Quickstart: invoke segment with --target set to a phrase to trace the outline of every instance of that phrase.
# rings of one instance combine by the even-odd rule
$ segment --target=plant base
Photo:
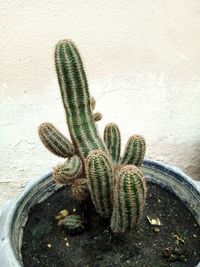
[[[84,266],[91,267],[107,267],[116,266],[120,267],[139,266],[145,267],[146,266],[158,267],[171,266],[195,266],[198,262],[200,258],[200,241],[198,237],[200,236],[200,228],[194,218],[185,206],[172,194],[155,185],[148,183],[148,195],[143,217],[140,222],[137,228],[127,234],[115,235],[110,231],[108,222],[100,218],[93,210],[90,204],[82,206],[76,204],[71,198],[69,188],[65,187],[60,189],[46,200],[43,202],[34,206],[29,215],[29,217],[24,229],[22,248],[22,256],[25,267],[61,267],[59,266],[68,267]],[[83,221],[84,228],[83,232],[73,235],[68,234],[64,229],[58,226],[54,216],[64,209],[68,209],[69,214],[76,214],[80,215]],[[161,225],[157,226],[151,225],[146,216],[153,219],[159,218]]]

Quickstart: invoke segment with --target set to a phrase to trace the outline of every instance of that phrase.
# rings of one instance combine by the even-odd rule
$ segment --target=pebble
[[[153,230],[155,233],[159,233],[160,232],[160,228],[156,227],[154,227]]]

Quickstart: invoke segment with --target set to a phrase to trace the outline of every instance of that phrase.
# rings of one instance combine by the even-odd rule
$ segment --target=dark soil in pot
[[[179,200],[175,196],[152,184],[148,184],[148,196],[143,216],[137,228],[126,234],[117,235],[112,234],[109,228],[109,222],[102,219],[95,213],[91,204],[83,206],[78,205],[72,200],[69,188],[65,187],[60,189],[48,199],[42,203],[37,205],[31,210],[29,218],[25,226],[24,231],[22,250],[23,261],[25,267],[84,267],[107,267],[116,266],[121,267],[125,266],[148,267],[181,266],[193,267],[200,261],[200,228],[191,214]],[[69,214],[76,214],[80,215],[83,221],[84,229],[80,227],[80,232],[70,234],[64,229],[58,226],[54,216],[64,209],[68,209]],[[161,225],[157,226],[151,225],[146,216],[152,219],[159,218]]]

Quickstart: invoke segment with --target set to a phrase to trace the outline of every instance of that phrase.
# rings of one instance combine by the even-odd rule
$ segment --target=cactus
[[[110,187],[108,174],[112,171],[105,165],[107,148],[99,136],[95,124],[91,109],[96,105],[94,99],[90,98],[88,88],[86,76],[80,56],[76,47],[70,40],[64,40],[57,43],[55,54],[55,61],[59,84],[60,84],[61,94],[66,114],[70,134],[77,153],[85,164],[86,166],[86,175],[90,183],[89,189],[96,209],[103,216],[107,216],[110,205],[110,201],[108,192],[110,192]],[[94,161],[98,161],[97,167],[101,169],[104,176],[102,179],[106,180],[101,182],[99,178],[98,191],[92,184],[92,180],[90,166],[87,170],[87,162],[92,161],[93,152],[87,160],[86,159],[88,155],[91,151],[95,151],[98,149],[100,153],[100,161],[96,157]],[[98,201],[96,193],[98,192],[100,185],[102,191]],[[93,170],[98,176],[96,165]],[[101,159],[102,155],[104,156],[104,160]],[[103,172],[105,167],[105,174]],[[98,177],[94,177],[95,180]]]
[[[67,160],[62,164],[60,164],[56,167],[54,168],[53,177],[54,181],[58,183],[65,184],[69,184],[81,175],[83,170],[81,159],[76,155],[71,158]]]
[[[64,158],[68,158],[63,164],[59,165],[54,169],[53,178],[56,182],[64,184],[71,185],[72,194],[75,199],[81,202],[90,197],[92,200],[96,210],[102,217],[111,218],[111,229],[115,232],[124,232],[130,229],[138,221],[143,209],[146,193],[145,181],[141,171],[135,165],[140,166],[144,156],[145,148],[145,142],[143,138],[139,136],[132,136],[128,142],[122,159],[120,162],[120,150],[121,142],[120,131],[116,124],[108,124],[105,129],[104,134],[104,143],[99,135],[96,126],[96,122],[103,117],[99,112],[93,113],[96,102],[94,98],[89,95],[87,80],[80,55],[74,43],[69,40],[63,40],[57,43],[55,51],[55,64],[67,121],[72,144],[50,123],[44,123],[39,128],[39,135],[44,145],[53,153]]]
[[[136,166],[140,166],[144,158],[145,151],[146,147],[145,141],[143,137],[139,135],[135,135],[130,137],[125,148],[124,154],[121,161],[121,164],[133,164]]]
[[[83,221],[79,215],[73,214],[72,215],[68,215],[64,220],[65,226],[67,226],[70,230],[74,230],[80,227],[83,228],[84,228],[83,223]]]
[[[119,162],[120,154],[121,142],[121,138],[119,129],[117,125],[113,123],[111,123],[107,125],[104,131],[104,141],[110,153],[114,164],[118,163]]]
[[[75,150],[72,144],[55,128],[53,124],[47,122],[41,124],[38,129],[39,136],[42,142],[45,146],[48,149],[53,153],[58,156],[65,158],[73,156],[75,154]]]
[[[88,199],[89,195],[88,187],[87,182],[87,180],[83,178],[80,178],[78,179],[73,183],[71,188],[72,192],[73,198],[79,202],[82,202]]]
[[[118,127],[115,123],[110,123],[105,127],[104,132],[104,141],[112,157],[113,163],[116,164],[120,164],[125,165],[132,164],[136,166],[141,166],[142,162],[143,161],[146,147],[145,141],[143,137],[139,135],[134,135],[130,137],[125,148],[125,150],[122,158],[120,161],[120,150],[121,142],[120,131]]]
[[[72,215],[68,215],[64,218],[65,219],[59,220],[58,225],[62,227],[67,233],[72,235],[77,234],[83,231],[84,229],[84,222],[80,216],[76,214],[70,214]]]
[[[105,152],[101,150],[94,150],[89,153],[85,163],[86,175],[88,179],[90,193],[97,212],[103,217],[109,217],[111,213],[111,202],[110,204],[111,185],[114,173],[113,172],[113,168],[111,162],[111,161]]]
[[[138,221],[142,213],[145,201],[146,195],[146,185],[144,177],[142,173],[136,166],[130,165],[126,165],[121,168],[117,175],[114,187],[113,198],[113,211],[111,219],[111,228],[113,232],[124,232],[132,228]]]
[[[85,159],[91,150],[98,149],[107,150],[103,142],[99,136],[96,128],[91,110],[90,103],[90,98],[89,94],[87,81],[81,58],[75,45],[69,40],[63,40],[58,43],[56,47],[55,54],[55,61],[58,78],[59,83],[63,102],[66,113],[69,130],[71,138],[79,156],[83,159]]]

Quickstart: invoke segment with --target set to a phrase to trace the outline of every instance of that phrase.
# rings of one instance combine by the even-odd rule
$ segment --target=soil
[[[91,203],[83,206],[77,204],[72,200],[70,191],[68,187],[61,188],[57,192],[44,202],[37,205],[31,210],[29,218],[25,226],[24,231],[22,250],[23,261],[25,267],[110,267],[114,266],[123,267],[163,267],[167,266],[178,267],[194,267],[200,260],[200,228],[192,215],[178,199],[170,193],[152,184],[148,184],[148,194],[143,216],[137,228],[126,234],[113,234],[109,228],[109,222],[102,219],[96,214]],[[58,226],[55,217],[62,209],[67,209],[70,214],[77,214],[81,216],[84,226],[80,234],[80,230],[70,235],[64,228]],[[161,226],[152,226],[148,220],[147,216],[154,219],[159,218]]]

